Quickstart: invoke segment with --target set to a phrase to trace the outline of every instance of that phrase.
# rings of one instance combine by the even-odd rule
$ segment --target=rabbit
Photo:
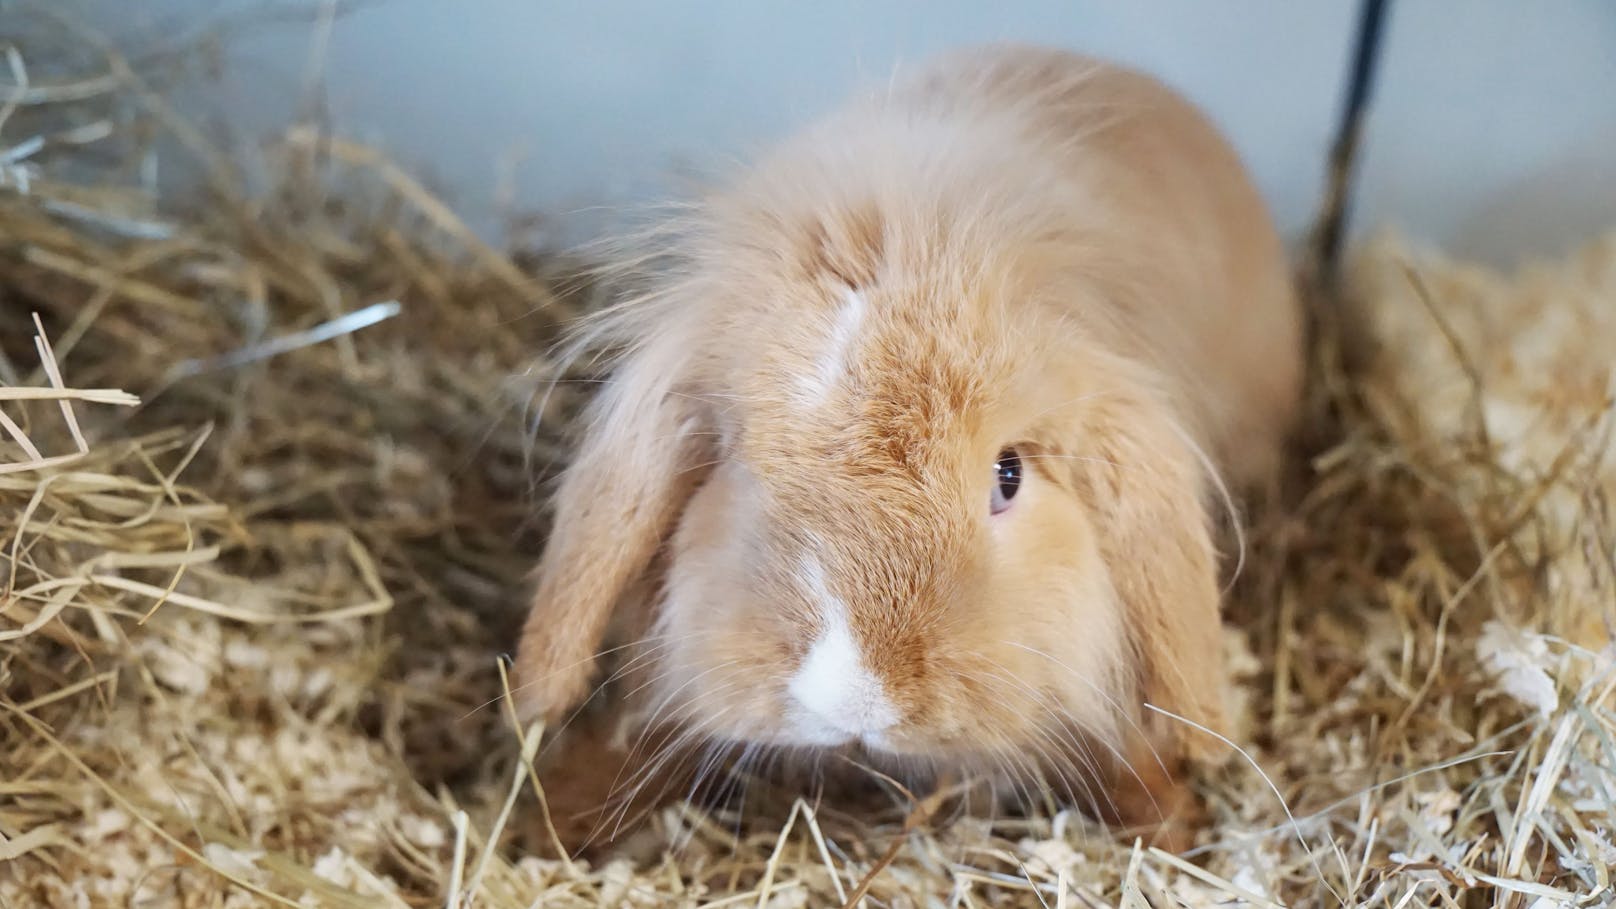
[[[1073,50],[995,43],[948,52],[823,116],[673,219],[650,284],[581,327],[577,349],[611,349],[615,358],[553,497],[553,520],[515,657],[513,693],[522,716],[562,726],[599,681],[602,648],[620,642],[639,681],[617,710],[640,728],[677,728],[664,739],[808,757],[845,753],[896,771],[983,773],[1010,780],[1083,779],[1104,787],[1099,814],[1185,844],[1178,819],[1195,815],[1186,770],[1227,759],[1217,525],[1230,490],[1259,488],[1276,474],[1301,395],[1301,307],[1277,228],[1237,154],[1203,112],[1154,77]],[[643,753],[624,774],[655,769]]]

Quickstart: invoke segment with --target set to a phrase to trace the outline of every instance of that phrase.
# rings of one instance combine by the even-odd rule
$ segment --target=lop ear
[[[1204,497],[1206,466],[1164,399],[1146,390],[1094,397],[1085,448],[1096,457],[1083,461],[1096,514],[1099,546],[1123,610],[1143,702],[1226,736],[1227,732],[1218,568]],[[1152,749],[1164,758],[1216,761],[1226,754],[1229,746],[1181,721],[1145,707],[1139,721]]]
[[[552,723],[585,698],[599,651],[616,607],[649,567],[694,488],[699,434],[692,432],[697,415],[688,398],[678,395],[675,376],[682,371],[678,352],[643,349],[627,359],[590,409],[583,437],[558,483],[549,538],[536,570],[537,581],[532,605],[521,635],[514,667],[513,690],[519,712],[525,719],[542,718]]]

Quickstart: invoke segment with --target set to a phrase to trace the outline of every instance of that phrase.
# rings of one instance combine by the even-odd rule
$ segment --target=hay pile
[[[498,655],[514,641],[524,577],[540,542],[539,485],[565,453],[560,429],[590,383],[564,382],[552,397],[543,350],[589,298],[556,257],[511,258],[480,245],[429,192],[374,152],[300,130],[270,151],[276,185],[257,194],[117,56],[77,44],[45,57],[10,53],[0,107],[0,585],[0,906],[355,906],[836,905],[863,889],[871,906],[1591,905],[1609,903],[1616,762],[1613,665],[1612,362],[1616,360],[1616,237],[1513,278],[1427,257],[1406,272],[1396,244],[1366,251],[1348,313],[1321,332],[1305,436],[1287,496],[1255,517],[1252,559],[1231,603],[1230,653],[1245,696],[1242,745],[1249,755],[1203,781],[1218,821],[1207,844],[1186,860],[1106,840],[1076,816],[903,822],[903,815],[751,808],[743,818],[673,807],[656,818],[638,856],[591,866],[534,857],[536,805],[516,733],[501,709]],[[156,198],[142,175],[155,138],[168,138],[208,168],[209,195],[184,203]],[[1367,337],[1346,344],[1335,324],[1367,326]]]

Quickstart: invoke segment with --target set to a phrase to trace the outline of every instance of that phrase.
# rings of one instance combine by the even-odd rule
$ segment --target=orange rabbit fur
[[[1236,155],[1202,114],[1151,77],[1063,51],[1003,45],[953,53],[821,120],[701,204],[678,227],[673,258],[651,289],[588,325],[586,341],[617,343],[623,355],[563,479],[516,668],[521,709],[559,724],[599,680],[597,657],[614,625],[629,628],[623,720],[679,730],[665,739],[682,744],[725,742],[810,756],[844,748],[894,772],[956,768],[1009,777],[1101,779],[1113,821],[1166,822],[1188,802],[1175,779],[1187,762],[1220,758],[1225,745],[1161,710],[1216,732],[1223,730],[1219,565],[1212,532],[1224,488],[1263,484],[1274,470],[1301,390],[1301,315],[1278,235]]]

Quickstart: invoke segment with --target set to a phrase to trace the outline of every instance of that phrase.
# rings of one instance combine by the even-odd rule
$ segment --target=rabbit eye
[[[995,465],[995,476],[991,499],[991,512],[996,515],[1006,510],[1017,493],[1022,479],[1022,466],[1020,456],[1014,448],[1008,448],[1000,452]]]

